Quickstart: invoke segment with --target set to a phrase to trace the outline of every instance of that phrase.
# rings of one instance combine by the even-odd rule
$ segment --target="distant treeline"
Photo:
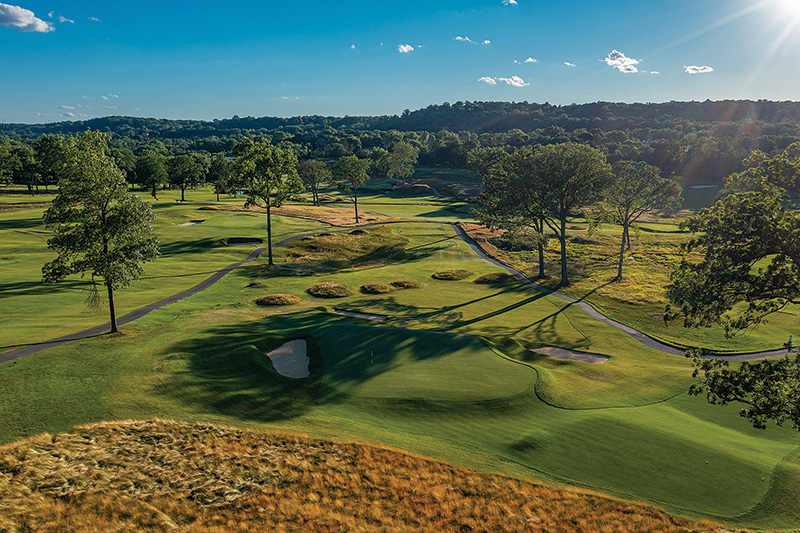
[[[138,154],[150,151],[176,153],[188,152],[229,153],[242,140],[265,138],[296,151],[300,158],[335,158],[351,154],[371,158],[376,150],[385,150],[401,139],[419,148],[419,164],[464,168],[469,150],[483,146],[504,147],[508,152],[524,146],[574,141],[588,144],[605,152],[612,163],[617,160],[640,160],[658,166],[665,175],[680,176],[686,186],[698,183],[720,183],[725,176],[742,169],[741,161],[755,149],[774,154],[800,139],[800,103],[761,101],[706,101],[651,104],[592,103],[557,106],[546,103],[472,102],[444,103],[392,116],[335,117],[305,116],[288,118],[266,117],[237,117],[207,121],[177,120],[128,117],[107,117],[88,120],[43,124],[0,124],[0,144],[27,144],[45,134],[72,134],[92,130],[112,133],[112,145]]]

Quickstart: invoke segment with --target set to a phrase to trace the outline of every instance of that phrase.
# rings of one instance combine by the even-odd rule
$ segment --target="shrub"
[[[399,290],[406,289],[415,288],[419,287],[419,283],[413,280],[407,279],[399,280],[390,282],[390,286],[394,288]]]
[[[382,294],[390,292],[394,289],[392,286],[388,284],[379,282],[373,282],[365,284],[361,287],[361,290],[366,293],[373,294]]]
[[[475,279],[473,283],[484,284],[498,284],[507,283],[515,281],[515,277],[506,272],[495,272],[493,273],[485,274]]]
[[[440,271],[433,274],[432,275],[433,278],[441,280],[461,280],[473,275],[473,272],[468,270],[448,270],[444,271]]]
[[[353,293],[347,286],[337,282],[324,282],[319,284],[315,285],[308,289],[308,293],[315,297],[324,298],[337,298],[349,296]]]
[[[301,302],[301,298],[295,295],[279,293],[278,294],[264,295],[256,299],[255,304],[263,306],[272,306],[293,305]]]

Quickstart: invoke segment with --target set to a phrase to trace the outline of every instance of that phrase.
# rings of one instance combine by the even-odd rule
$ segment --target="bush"
[[[390,292],[394,289],[392,286],[388,284],[379,282],[373,282],[365,284],[361,287],[361,290],[366,293],[373,294],[382,294]]]
[[[301,298],[295,295],[279,293],[278,294],[264,295],[256,299],[255,304],[262,306],[272,306],[293,305],[301,302]]]
[[[506,272],[496,272],[492,273],[486,274],[475,279],[473,283],[484,284],[497,284],[508,283],[516,280],[515,277]]]
[[[315,297],[324,298],[337,298],[349,296],[353,293],[347,286],[337,282],[324,282],[319,284],[315,285],[308,289],[308,293]]]
[[[433,279],[446,280],[461,280],[473,275],[473,272],[468,270],[449,270],[445,271],[440,271],[432,274]]]
[[[419,287],[419,283],[413,280],[407,279],[399,280],[390,282],[390,286],[394,288],[399,290],[406,289],[415,288]]]

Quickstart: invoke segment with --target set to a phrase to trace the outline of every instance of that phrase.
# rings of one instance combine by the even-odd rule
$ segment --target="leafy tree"
[[[168,177],[165,157],[156,153],[149,152],[137,157],[135,165],[135,173],[139,182],[142,186],[151,190],[152,197],[157,201],[157,191],[168,182]]]
[[[44,214],[45,227],[56,235],[47,241],[47,246],[57,254],[57,258],[42,267],[43,278],[46,283],[55,283],[70,275],[90,273],[93,283],[88,303],[95,305],[100,302],[95,279],[100,278],[107,288],[112,333],[118,331],[115,307],[114,290],[128,286],[143,273],[142,263],[156,258],[158,254],[158,242],[152,234],[151,222],[156,218],[149,206],[128,191],[128,186],[121,172],[107,153],[107,136],[99,132],[89,132],[80,136],[67,138],[64,143],[65,160],[59,179],[59,193]]]
[[[126,180],[132,183],[136,178],[135,168],[136,162],[136,157],[132,149],[126,146],[112,146],[110,149],[110,154],[118,168],[124,172],[126,177]]]
[[[677,310],[669,307],[665,316],[671,320],[683,315],[685,327],[708,327],[718,323],[724,326],[728,335],[759,323],[768,315],[792,303],[800,303],[800,212],[796,209],[794,197],[800,174],[800,142],[771,158],[759,153],[747,161],[751,166],[743,173],[731,175],[726,186],[727,193],[712,205],[681,225],[695,234],[685,246],[686,251],[702,254],[700,261],[684,259],[672,274],[668,295]],[[736,306],[741,303],[747,304],[742,310]]]
[[[411,177],[414,173],[414,166],[417,162],[419,154],[419,149],[404,141],[399,141],[393,144],[386,159],[386,164],[387,168],[386,173],[390,178],[402,178],[404,187],[406,183],[406,178]]]
[[[348,195],[354,204],[355,214],[355,222],[359,224],[358,205],[358,189],[370,178],[366,171],[369,166],[369,160],[361,160],[354,155],[340,157],[334,164],[332,170],[333,181],[337,188]]]
[[[230,182],[232,174],[232,162],[225,157],[224,153],[216,153],[211,159],[207,178],[214,183],[215,192],[217,201],[220,201],[219,194],[230,191]]]
[[[0,185],[9,185],[13,182],[13,178],[15,174],[19,169],[21,165],[19,159],[11,146],[6,144],[0,144]]]
[[[237,158],[234,165],[234,182],[237,187],[246,191],[247,197],[245,208],[255,205],[267,209],[268,264],[273,265],[271,225],[271,208],[280,206],[290,197],[302,191],[303,187],[297,172],[297,158],[291,150],[284,150],[271,144],[267,141],[251,142],[237,146]]]
[[[57,135],[42,135],[33,145],[38,175],[45,187],[45,193],[48,193],[48,185],[56,183],[62,167],[64,163],[64,142],[63,138]]]
[[[612,166],[614,177],[604,193],[603,207],[615,223],[621,225],[623,229],[616,280],[623,280],[623,264],[625,250],[630,248],[629,227],[638,220],[642,214],[657,208],[669,208],[677,206],[680,200],[681,187],[676,181],[662,177],[658,168],[642,162],[620,161]]]
[[[319,187],[324,183],[330,180],[331,176],[330,171],[323,161],[315,160],[306,160],[300,162],[297,167],[298,173],[306,188],[310,190],[312,194],[312,200],[315,206],[320,206],[319,191]]]
[[[181,154],[171,157],[167,162],[167,168],[170,184],[178,187],[181,191],[181,202],[185,202],[185,189],[196,186],[203,178],[205,174],[201,160],[193,154]]]

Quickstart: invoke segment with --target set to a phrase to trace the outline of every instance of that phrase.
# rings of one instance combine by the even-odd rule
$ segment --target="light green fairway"
[[[342,324],[323,327],[317,335],[322,361],[322,382],[341,393],[354,397],[413,400],[442,400],[464,402],[475,402],[519,395],[529,390],[535,379],[535,371],[498,356],[473,336]]]

